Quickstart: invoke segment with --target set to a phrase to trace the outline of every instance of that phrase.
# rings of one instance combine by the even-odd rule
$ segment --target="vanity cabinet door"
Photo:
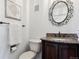
[[[64,45],[60,46],[59,50],[61,51],[59,53],[61,54],[59,54],[61,59],[78,59],[77,54],[77,47],[73,45]]]
[[[46,43],[45,46],[45,59],[58,59],[57,56],[58,55],[57,50],[58,52],[57,45],[56,44]]]
[[[79,59],[79,46],[74,44],[69,44],[65,43],[67,44],[63,43],[59,43],[46,41],[42,41],[42,59]]]

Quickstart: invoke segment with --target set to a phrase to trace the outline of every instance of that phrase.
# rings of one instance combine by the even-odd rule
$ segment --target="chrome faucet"
[[[58,36],[61,37],[60,31],[59,30]]]

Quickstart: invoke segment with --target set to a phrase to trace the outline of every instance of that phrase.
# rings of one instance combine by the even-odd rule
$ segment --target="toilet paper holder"
[[[10,46],[10,51],[11,53],[16,51],[17,50],[17,46],[20,44],[14,44]]]

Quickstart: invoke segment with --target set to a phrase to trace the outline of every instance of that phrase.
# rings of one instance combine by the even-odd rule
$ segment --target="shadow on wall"
[[[42,52],[40,52],[36,57],[35,59],[42,59]]]

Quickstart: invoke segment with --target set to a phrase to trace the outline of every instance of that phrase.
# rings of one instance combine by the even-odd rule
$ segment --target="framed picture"
[[[10,18],[16,20],[21,20],[21,6],[10,0],[6,0],[5,3],[5,16],[6,18]]]
[[[35,5],[35,6],[34,10],[37,11],[39,11],[39,5]]]
[[[34,10],[35,12],[39,11],[39,0],[34,0]]]

